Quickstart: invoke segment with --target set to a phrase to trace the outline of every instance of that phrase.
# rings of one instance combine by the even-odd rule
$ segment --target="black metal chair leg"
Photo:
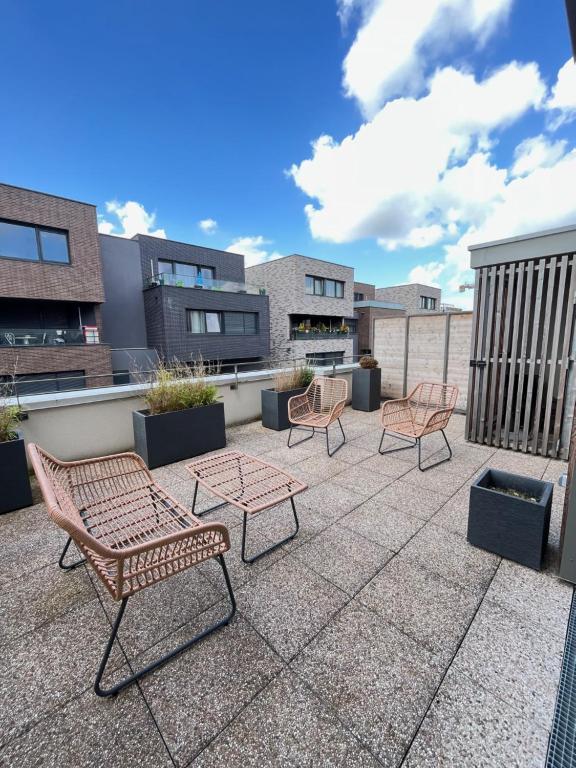
[[[103,697],[114,696],[120,691],[145,675],[158,668],[193,645],[206,637],[216,630],[228,624],[236,613],[236,602],[223,555],[217,556],[223,571],[231,607],[227,615],[192,638],[136,672],[107,690],[101,687],[101,681],[129,598],[124,598],[121,603],[103,656],[99,667],[95,682],[94,689],[97,695]]]
[[[439,465],[448,461],[452,458],[452,451],[450,445],[446,436],[443,429],[439,431],[441,431],[449,453],[448,457],[442,459],[433,463],[423,467],[421,463],[420,439],[419,441],[418,462],[418,468],[423,472],[428,470]]]
[[[70,571],[82,565],[86,562],[86,558],[82,558],[69,564],[65,564],[64,561],[65,556],[72,541],[72,537],[69,537],[65,545],[60,557],[58,564],[61,569],[66,571]]]
[[[345,434],[339,418],[337,420],[340,427],[342,433],[343,439],[334,450],[330,451],[329,440],[328,427],[325,428],[326,434],[326,438],[327,452],[329,457],[333,456],[341,447],[345,444],[346,440]]]
[[[207,514],[223,507],[229,503],[225,501],[220,503],[219,503],[201,511],[197,512],[195,510],[198,488],[199,484],[196,480],[195,484],[193,500],[191,511],[196,517],[201,517]]]
[[[307,432],[311,431],[302,427],[295,427],[291,425],[288,437],[287,447],[291,448],[295,447],[304,442],[311,439],[315,436],[315,427],[312,428],[312,433],[307,437],[300,439],[297,443],[290,444],[290,441],[293,429]]]
[[[248,513],[244,512],[242,537],[241,558],[247,564],[251,564],[265,555],[275,550],[292,539],[297,535],[299,528],[299,522],[293,497],[290,497],[291,504],[296,527],[295,528],[294,532],[282,540],[250,557],[246,557],[246,545],[247,521]]]
[[[409,445],[396,448],[390,448],[382,451],[382,446],[386,433],[386,429],[384,429],[382,435],[379,446],[378,451],[382,455],[407,450],[414,447],[418,444],[418,439],[416,439],[412,442],[402,437],[395,435],[393,439],[401,440],[409,443]]]

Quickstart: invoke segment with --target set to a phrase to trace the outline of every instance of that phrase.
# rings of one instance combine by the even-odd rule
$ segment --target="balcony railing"
[[[350,338],[350,334],[348,331],[344,332],[340,331],[320,331],[313,329],[307,331],[295,330],[291,331],[291,340],[306,340],[310,341],[332,339],[346,339]]]
[[[167,286],[226,292],[256,295],[265,295],[266,291],[263,287],[249,284],[217,279],[197,278],[187,275],[182,275],[167,273],[162,273],[151,277],[148,282],[148,287],[153,287],[162,285]]]
[[[92,344],[99,343],[98,329],[93,327],[87,327],[78,329],[46,329],[0,328],[0,347],[13,346],[21,347],[34,346],[51,346]]]

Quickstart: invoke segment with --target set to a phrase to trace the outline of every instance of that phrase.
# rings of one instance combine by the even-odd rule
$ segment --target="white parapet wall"
[[[21,397],[20,402],[28,417],[19,425],[26,442],[35,442],[50,453],[63,460],[88,458],[134,449],[132,412],[146,407],[141,396],[147,385],[133,384],[130,385]],[[211,377],[207,380],[216,383],[219,391],[219,399],[224,403],[227,426],[253,421],[261,417],[261,390],[273,386],[274,370]],[[351,396],[352,371],[357,365],[342,365],[334,367],[336,375],[347,379]],[[331,373],[333,369],[317,369],[317,375]]]

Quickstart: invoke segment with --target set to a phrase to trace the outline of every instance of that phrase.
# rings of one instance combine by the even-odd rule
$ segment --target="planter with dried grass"
[[[278,431],[287,429],[291,426],[288,417],[288,400],[293,396],[303,393],[314,377],[314,370],[306,364],[295,363],[292,367],[278,370],[274,378],[274,388],[261,390],[262,426]]]

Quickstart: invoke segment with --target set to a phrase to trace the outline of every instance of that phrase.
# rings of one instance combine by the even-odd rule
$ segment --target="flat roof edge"
[[[7,183],[0,181],[0,187],[7,187],[21,191],[28,192],[66,201],[88,206],[93,208],[97,208],[96,204],[90,203],[61,195],[59,195],[17,185]]]
[[[572,232],[576,233],[576,224],[563,227],[554,228],[516,236],[475,244],[468,246],[470,252],[486,248],[529,240]]]

